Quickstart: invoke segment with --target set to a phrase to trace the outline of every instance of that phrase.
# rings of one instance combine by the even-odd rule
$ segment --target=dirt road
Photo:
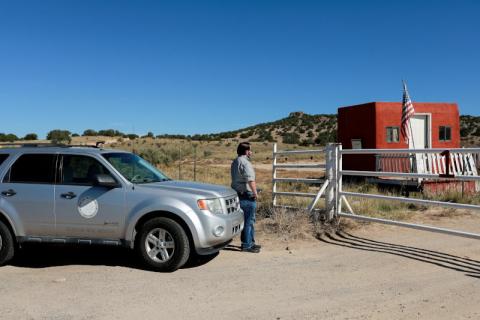
[[[0,319],[290,319],[479,319],[480,313],[480,241],[384,226],[370,225],[350,232],[325,236],[318,240],[289,243],[264,241],[264,250],[259,254],[237,252],[234,246],[210,260],[166,275],[142,270],[135,262],[135,257],[122,249],[100,248],[30,247],[11,265],[0,268]],[[464,216],[459,218],[438,220],[437,224],[480,232],[480,219],[472,216]]]

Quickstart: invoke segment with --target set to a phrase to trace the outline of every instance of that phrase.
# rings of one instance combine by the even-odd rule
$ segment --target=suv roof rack
[[[92,145],[83,145],[77,144],[73,145],[67,144],[43,143],[0,143],[0,148],[3,147],[60,147],[65,148],[74,147],[101,148],[101,145],[105,144],[105,141],[99,141]]]

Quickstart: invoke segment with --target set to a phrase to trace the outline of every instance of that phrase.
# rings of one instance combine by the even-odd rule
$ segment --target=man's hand
[[[258,194],[256,186],[256,182],[254,181],[248,181],[248,183],[251,189],[255,199],[259,198],[258,197]]]

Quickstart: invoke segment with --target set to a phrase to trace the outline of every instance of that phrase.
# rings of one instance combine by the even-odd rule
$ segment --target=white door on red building
[[[421,149],[430,148],[429,120],[427,115],[415,115],[410,118],[410,123],[412,132],[412,136],[409,142],[409,149]]]
[[[423,149],[430,148],[430,136],[429,127],[430,129],[429,121],[429,117],[426,115],[415,115],[410,118],[411,132],[411,138],[409,142],[409,149]],[[416,168],[418,173],[424,173],[428,171],[428,166],[429,166],[426,155],[420,153],[416,153],[415,156],[416,164]]]

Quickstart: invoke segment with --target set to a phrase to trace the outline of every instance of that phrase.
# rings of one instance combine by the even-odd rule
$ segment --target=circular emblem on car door
[[[78,206],[78,210],[81,216],[87,219],[92,218],[96,216],[98,212],[98,203],[96,199],[91,198],[87,196],[80,199],[79,198]]]

